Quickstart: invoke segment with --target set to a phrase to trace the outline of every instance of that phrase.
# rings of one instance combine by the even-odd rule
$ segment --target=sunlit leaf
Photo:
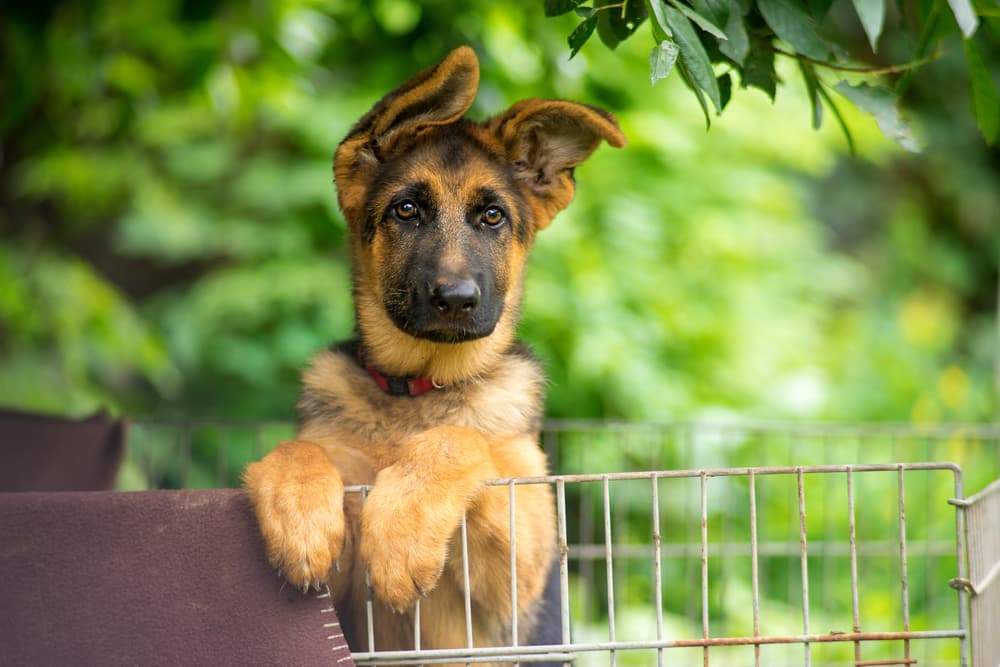
[[[677,44],[671,41],[664,40],[653,48],[649,58],[650,64],[650,75],[652,85],[665,78],[670,74],[678,57],[679,51]]]
[[[965,38],[970,38],[975,32],[978,26],[978,18],[974,8],[970,0],[948,0],[949,5],[962,33]]]
[[[864,83],[852,85],[844,80],[835,85],[836,90],[842,94],[859,108],[873,116],[883,134],[897,143],[906,150],[913,152],[920,152],[920,147],[914,137],[909,122],[901,117],[899,109],[897,96],[890,90],[884,87],[870,86]]]
[[[853,4],[861,22],[868,39],[873,52],[877,52],[877,43],[882,32],[885,12],[885,0],[852,0]]]

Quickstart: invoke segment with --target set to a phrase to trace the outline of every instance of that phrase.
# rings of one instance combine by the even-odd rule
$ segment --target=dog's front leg
[[[331,568],[350,567],[343,559],[350,558],[350,549],[345,549],[344,486],[340,475],[323,449],[314,443],[303,441],[288,441],[282,443],[260,461],[249,465],[244,474],[244,486],[249,496],[259,523],[269,562],[294,586],[304,591],[311,587],[319,588],[330,579],[333,584],[338,577],[331,577]]]
[[[360,554],[368,566],[374,593],[390,607],[401,612],[435,587],[444,567],[450,540],[464,512],[485,481],[496,476],[487,441],[478,431],[460,427],[445,426],[431,429],[401,442],[398,458],[390,465],[380,470],[362,511]]]

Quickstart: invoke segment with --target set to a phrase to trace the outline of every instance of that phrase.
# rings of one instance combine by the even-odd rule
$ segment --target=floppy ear
[[[354,220],[353,213],[363,204],[364,190],[377,164],[414,140],[425,130],[431,127],[454,122],[461,118],[472,104],[478,86],[479,70],[477,57],[471,48],[463,46],[454,50],[441,62],[422,71],[385,96],[359,121],[340,145],[334,157],[334,170],[340,204],[349,221]]]
[[[573,169],[582,162],[605,140],[614,147],[623,147],[627,142],[612,113],[586,105],[567,101],[530,99],[518,103],[488,124],[499,140],[518,178],[527,188],[536,205],[536,226],[540,229],[548,225],[552,218],[571,202],[574,192]]]

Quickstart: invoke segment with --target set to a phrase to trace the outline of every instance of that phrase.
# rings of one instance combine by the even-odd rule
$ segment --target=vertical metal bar
[[[847,484],[848,506],[850,560],[853,627],[853,633],[861,633],[859,610],[859,590],[857,560],[856,535],[853,476],[853,468],[847,467]],[[855,663],[861,663],[861,642],[855,639]]]
[[[153,427],[150,425],[145,426],[145,455],[146,489],[157,489],[160,485],[159,480],[159,476],[155,474]]]
[[[610,510],[609,477],[605,474],[602,479],[603,514],[606,570],[607,584],[609,640],[613,645],[616,640],[614,590],[614,566],[613,561]],[[617,666],[617,658],[616,653],[613,648],[610,653],[610,663],[612,667]]]
[[[594,559],[585,553],[581,553],[579,560],[579,573],[583,584],[578,590],[583,599],[580,606],[584,620],[588,622],[592,619],[594,608]],[[593,511],[590,500],[589,494],[580,493],[579,527],[580,545],[593,545]],[[583,469],[585,453],[593,443],[585,439],[585,446],[580,449],[580,457],[581,469]]]
[[[758,567],[757,516],[756,489],[756,471],[752,468],[749,473],[750,530],[752,599],[753,607],[753,637],[757,639],[760,635],[760,613]],[[761,667],[761,644],[754,644],[755,667]]]
[[[807,549],[806,518],[806,513],[804,487],[804,479],[802,467],[797,467],[797,481],[799,516],[800,548],[802,595],[803,631],[806,636],[810,635],[809,612],[809,591]],[[807,640],[804,644],[804,651],[805,667],[811,667],[811,645]]]
[[[566,516],[565,481],[560,477],[556,482],[558,547],[560,578],[560,604],[561,626],[561,639],[563,646],[570,643],[569,591],[568,588],[568,552]]]
[[[228,477],[228,462],[227,453],[230,433],[230,429],[222,425],[218,430],[221,437],[218,445],[217,454],[215,482],[216,488],[227,488],[229,484]]]
[[[651,476],[652,489],[652,516],[654,572],[654,600],[657,630],[656,639],[659,641],[663,639],[663,617],[662,594],[660,515],[659,510],[658,479],[654,472]],[[657,648],[657,667],[663,667],[663,648]]]
[[[908,583],[906,527],[905,518],[905,494],[904,467],[901,463],[897,468],[898,480],[899,539],[900,571],[904,632],[910,632],[910,617]],[[903,639],[904,657],[908,662],[910,658],[910,639]]]
[[[515,484],[513,480],[509,482],[509,536],[510,552],[509,556],[510,562],[511,608],[512,617],[511,632],[511,646],[518,647],[518,587],[516,553],[516,519],[515,496]]]
[[[695,619],[694,606],[698,597],[693,590],[697,565],[693,558],[689,558],[689,552],[685,549],[683,560],[683,564],[685,572],[684,581],[685,619],[693,623]],[[691,469],[693,465],[694,453],[694,424],[687,424],[678,431],[683,451],[680,468]],[[694,537],[693,506],[691,489],[685,483],[683,496],[684,500],[683,515],[686,529],[685,546],[694,543]]]
[[[254,426],[254,435],[252,443],[252,455],[253,460],[257,460],[261,457],[263,449],[263,425],[259,423]]]
[[[956,542],[957,574],[960,581],[968,577],[966,563],[967,552],[966,543],[966,507],[956,504]],[[964,586],[959,586],[958,590],[959,606],[959,626],[964,632],[960,640],[960,659],[961,667],[969,667],[969,643],[968,592]],[[955,469],[955,498],[964,498],[962,474],[959,469]]]
[[[703,471],[700,476],[701,549],[701,589],[702,611],[702,623],[703,639],[709,639],[709,601],[708,578],[708,540],[707,517],[707,474]],[[709,648],[707,644],[703,649],[703,666],[708,667],[709,663]]]
[[[368,643],[368,651],[371,652],[375,651],[374,634],[373,594],[369,567],[365,567],[366,612]],[[363,508],[367,498],[367,489],[362,487],[361,494],[361,504]]]
[[[421,648],[421,641],[420,634],[421,626],[420,599],[418,598],[415,603],[414,608],[414,642],[413,640],[414,650],[419,651]]]
[[[185,423],[181,428],[179,439],[181,469],[180,470],[180,488],[189,488],[191,458],[192,428],[189,423]]]
[[[464,601],[465,615],[465,623],[467,647],[472,648],[473,644],[471,603],[471,594],[468,543],[467,524],[467,518],[465,513],[463,512],[461,524],[460,528],[463,566]]]
[[[552,429],[548,429],[543,432],[542,441],[543,439],[543,446],[548,462],[549,469],[552,471],[559,471],[558,441],[558,433]]]

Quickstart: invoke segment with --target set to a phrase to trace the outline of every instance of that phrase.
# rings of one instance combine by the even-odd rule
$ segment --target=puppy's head
[[[475,97],[479,73],[475,52],[463,46],[436,65],[423,71],[383,98],[362,118],[339,147],[333,160],[339,200],[350,230],[358,329],[372,359],[388,372],[404,374],[429,373],[446,382],[484,370],[512,341],[517,320],[523,264],[535,236],[574,196],[573,169],[605,140],[618,148],[626,143],[612,114],[584,105],[557,100],[526,100],[482,124],[462,118]]]

